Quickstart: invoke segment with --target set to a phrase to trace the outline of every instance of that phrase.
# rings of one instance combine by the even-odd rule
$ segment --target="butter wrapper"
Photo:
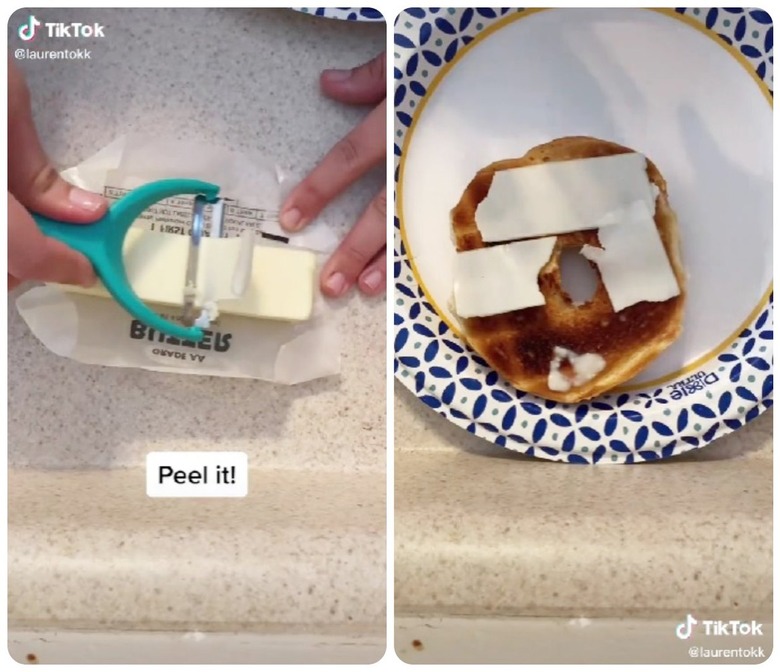
[[[312,318],[301,324],[223,315],[207,330],[201,343],[181,341],[146,328],[111,299],[65,292],[57,286],[35,286],[16,298],[18,311],[34,335],[53,353],[87,364],[138,368],[161,372],[259,379],[282,384],[295,384],[340,373],[340,345],[336,314],[317,290]],[[278,211],[285,193],[296,183],[270,160],[201,144],[144,135],[132,135],[119,138],[82,163],[63,172],[64,178],[80,187],[104,194],[112,201],[144,183],[167,178],[187,178],[203,180],[220,186],[220,195],[231,201],[226,206],[224,235],[237,236],[249,229],[262,233],[268,244],[303,248],[316,252],[321,264],[336,247],[338,239],[324,221],[314,222],[301,233],[291,235],[282,230],[278,222]],[[191,221],[191,197],[168,199],[146,211],[134,226],[187,235]],[[157,311],[174,320],[180,316],[168,306]]]

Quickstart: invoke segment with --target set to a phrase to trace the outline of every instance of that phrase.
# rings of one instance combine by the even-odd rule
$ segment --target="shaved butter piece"
[[[614,311],[618,312],[641,301],[662,302],[679,295],[680,288],[652,215],[645,210],[644,216],[634,221],[598,230],[598,236],[601,248],[585,245],[581,251],[582,255],[597,265]]]
[[[499,171],[494,174],[489,192],[477,208],[475,217],[477,226],[484,242],[496,242],[554,235],[627,223],[638,212],[634,205],[641,205],[654,212],[657,193],[652,188],[646,172],[646,158],[637,152],[610,156],[539,164]]]
[[[199,327],[204,329],[209,327],[211,323],[216,321],[219,316],[219,311],[215,302],[211,301],[210,302],[206,302],[199,316],[194,322],[194,326]]]
[[[591,380],[603,370],[606,365],[604,358],[597,354],[589,353],[581,355],[567,348],[555,347],[553,353],[548,380],[548,388],[553,391],[564,392],[568,391],[573,387],[578,387]],[[561,369],[561,365],[567,359],[572,366],[573,377],[567,376]]]
[[[255,244],[256,236],[251,231],[249,236],[229,238],[201,238],[195,304],[204,310],[203,318],[220,313],[289,321],[301,321],[309,318],[313,307],[316,254],[305,250]],[[145,303],[179,307],[183,306],[185,274],[190,237],[132,228],[127,233],[123,250],[125,269],[134,291]],[[110,296],[102,284],[89,288],[61,285],[66,291],[97,296]]]
[[[256,237],[253,231],[245,231],[239,237],[229,238],[202,238],[200,242],[196,291],[196,305],[205,307],[207,303],[240,297],[246,290],[251,280]]]
[[[551,237],[461,252],[456,255],[455,266],[454,300],[456,314],[462,318],[490,316],[542,305],[546,302],[539,288],[538,275],[550,258],[557,239]]]
[[[242,242],[239,253],[232,280],[231,290],[235,297],[243,295],[249,286],[252,278],[252,268],[254,256],[254,247],[256,240],[255,234],[249,230],[245,230],[241,235]]]

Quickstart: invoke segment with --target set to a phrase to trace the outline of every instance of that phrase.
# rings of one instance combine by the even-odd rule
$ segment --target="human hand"
[[[71,185],[61,178],[43,150],[33,121],[29,91],[23,75],[9,59],[8,78],[8,286],[10,291],[25,280],[47,281],[91,286],[96,280],[93,268],[85,257],[59,241],[43,235],[30,214],[34,212],[53,219],[77,224],[95,221],[105,214],[108,204],[104,198]]]
[[[384,53],[367,63],[351,70],[327,70],[322,73],[320,82],[323,93],[336,100],[350,104],[373,104],[377,105],[358,126],[334,146],[310,174],[293,189],[282,206],[280,220],[282,227],[289,231],[299,231],[312,222],[324,207],[370,169],[384,161],[386,153],[386,57]],[[370,296],[381,294],[385,289],[386,267],[386,187],[371,202],[323,268],[320,280],[322,291],[333,298],[344,295],[356,282],[362,293]]]

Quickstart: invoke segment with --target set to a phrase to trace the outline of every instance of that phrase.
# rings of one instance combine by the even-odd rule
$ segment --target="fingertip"
[[[350,284],[346,276],[341,271],[335,271],[323,276],[321,282],[321,288],[324,294],[332,298],[338,298],[344,295],[349,288]]]
[[[376,104],[386,97],[386,88],[384,71],[380,80],[372,76],[371,69],[366,65],[350,70],[331,69],[323,71],[320,76],[320,89],[328,97],[339,102],[356,105]]]
[[[358,282],[358,285],[362,293],[368,296],[375,296],[382,293],[385,289],[385,273],[376,268],[368,270],[361,275]]]
[[[47,217],[71,224],[90,224],[104,217],[109,207],[108,200],[98,194],[68,185],[64,187],[53,188],[46,192],[27,199],[26,207],[31,211]]]
[[[307,222],[303,217],[301,212],[296,206],[291,206],[286,209],[283,209],[280,215],[280,225],[285,231],[292,232],[296,232],[304,228]]]
[[[348,81],[340,82],[331,82],[323,80],[320,87],[322,94],[328,98],[339,103],[350,104],[356,104],[353,88]]]
[[[320,85],[324,88],[330,85],[339,85],[349,80],[353,74],[353,70],[337,69],[329,69],[323,71],[320,76]]]
[[[98,217],[105,213],[108,207],[108,201],[101,195],[74,186],[70,186],[68,196],[68,200],[73,209],[91,217]]]

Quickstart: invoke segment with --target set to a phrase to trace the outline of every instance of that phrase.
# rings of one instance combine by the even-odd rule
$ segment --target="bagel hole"
[[[591,265],[589,261],[582,256],[579,248],[566,248],[561,253],[559,264],[561,275],[561,284],[563,289],[569,297],[574,306],[584,305],[592,300],[598,287],[599,278],[597,273]]]

